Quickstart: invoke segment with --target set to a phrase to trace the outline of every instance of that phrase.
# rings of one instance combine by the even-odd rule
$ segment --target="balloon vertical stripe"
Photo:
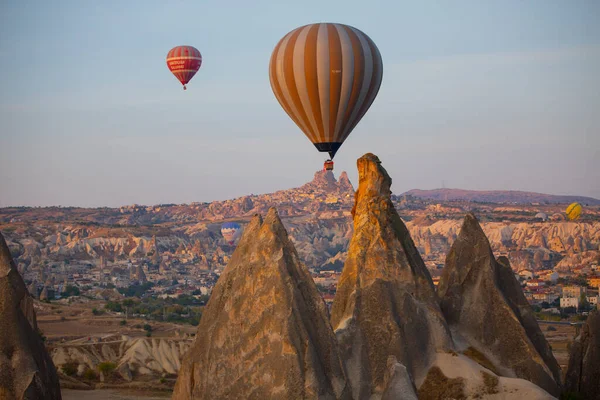
[[[328,46],[330,50],[329,67],[331,71],[329,85],[324,85],[328,96],[327,101],[323,101],[322,104],[327,107],[328,105],[328,110],[323,112],[328,114],[328,122],[326,126],[326,142],[334,142],[337,120],[337,114],[340,102],[340,95],[342,83],[342,72],[343,68],[342,51],[342,44],[339,36],[338,31],[334,25],[327,25],[328,35]]]

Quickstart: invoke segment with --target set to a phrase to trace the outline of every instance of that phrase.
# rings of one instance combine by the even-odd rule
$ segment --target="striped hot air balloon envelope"
[[[269,70],[272,89],[281,106],[320,152],[328,152],[331,159],[368,110],[378,93],[382,81],[383,65],[380,53],[373,41],[365,34],[359,30],[350,26],[334,23],[318,23],[304,26],[291,31],[280,40],[272,53]]]
[[[239,223],[233,222],[227,222],[221,225],[221,232],[226,241],[231,245],[233,245],[235,241],[241,236],[241,227]]]
[[[568,206],[565,212],[569,220],[575,220],[579,219],[582,211],[582,207],[579,203],[575,202]]]
[[[198,49],[191,46],[177,46],[170,50],[167,56],[166,60],[168,68],[181,83],[183,85],[183,89],[186,90],[186,86],[199,69],[202,63],[202,57]]]

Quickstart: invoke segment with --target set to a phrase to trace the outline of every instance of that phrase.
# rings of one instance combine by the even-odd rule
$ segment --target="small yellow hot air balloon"
[[[565,212],[569,220],[573,221],[579,219],[580,215],[581,215],[582,207],[579,203],[575,202],[574,202],[567,207]]]

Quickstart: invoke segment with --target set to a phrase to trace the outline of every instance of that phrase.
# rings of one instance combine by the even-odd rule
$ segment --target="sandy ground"
[[[162,400],[170,398],[171,394],[170,392],[146,392],[127,390],[117,390],[113,389],[107,390],[78,390],[62,389],[62,400],[80,400],[78,399],[86,400]]]
[[[548,342],[551,345],[553,353],[564,375],[568,366],[569,353],[568,352],[568,344],[574,339],[576,331],[574,327],[572,326],[556,324],[540,323],[540,327]],[[553,326],[557,331],[548,331],[548,326]]]

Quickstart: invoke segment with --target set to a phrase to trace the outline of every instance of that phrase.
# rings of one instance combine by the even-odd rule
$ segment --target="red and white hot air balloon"
[[[177,46],[170,50],[166,59],[167,65],[169,69],[181,83],[183,85],[183,89],[186,90],[186,85],[192,78],[200,68],[202,61],[201,53],[195,48],[191,46]]]

